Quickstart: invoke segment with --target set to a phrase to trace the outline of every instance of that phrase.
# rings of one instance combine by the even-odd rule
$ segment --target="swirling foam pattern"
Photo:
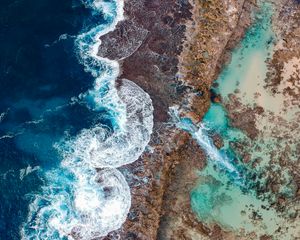
[[[41,193],[33,196],[29,209],[28,219],[21,229],[21,235],[23,240],[34,239],[92,239],[106,235],[110,232],[121,227],[126,219],[131,203],[130,189],[122,173],[114,168],[136,161],[142,153],[149,142],[153,126],[153,111],[152,102],[148,94],[131,81],[123,79],[119,89],[115,89],[115,80],[119,72],[119,66],[117,62],[97,57],[97,51],[100,43],[98,38],[114,28],[117,22],[123,18],[123,1],[84,0],[84,4],[93,10],[93,15],[102,14],[111,22],[109,27],[100,25],[93,28],[77,37],[76,42],[79,58],[86,70],[96,78],[93,87],[86,92],[79,95],[79,100],[93,111],[100,111],[104,109],[110,112],[113,125],[113,130],[98,123],[91,128],[82,130],[78,135],[72,138],[66,137],[54,145],[63,160],[58,168],[43,172],[46,181]],[[95,168],[102,168],[98,172]]]
[[[94,168],[111,167],[117,167],[134,162],[141,155],[149,141],[153,126],[153,109],[150,97],[142,89],[132,82],[124,79],[119,90],[119,95],[123,103],[126,103],[126,123],[119,131],[115,131],[112,135],[105,134],[106,130],[100,126],[96,126],[95,128],[84,130],[78,137],[75,146],[81,146],[74,150],[77,151],[76,155],[88,164],[91,164]]]

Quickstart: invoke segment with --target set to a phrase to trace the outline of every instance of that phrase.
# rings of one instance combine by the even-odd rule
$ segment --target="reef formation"
[[[110,233],[105,239],[208,239],[286,239],[296,239],[300,237],[297,224],[299,204],[299,176],[298,165],[299,148],[297,140],[299,97],[299,58],[299,7],[296,1],[214,0],[209,1],[189,0],[130,0],[124,2],[124,12],[125,20],[119,22],[114,31],[102,36],[98,55],[119,62],[121,69],[117,82],[121,86],[121,79],[129,79],[134,82],[150,95],[154,109],[154,128],[149,145],[138,161],[120,168],[130,186],[132,197],[132,205],[126,221],[121,229]],[[224,160],[224,153],[218,151],[227,146],[236,154],[228,157],[230,163],[221,166],[221,175],[234,165],[238,170],[229,170],[246,181],[253,180],[253,184],[247,188],[256,198],[268,202],[263,208],[270,209],[284,219],[273,232],[261,231],[264,220],[259,211],[250,203],[249,209],[241,212],[254,227],[247,229],[246,225],[226,225],[214,218],[206,222],[202,211],[193,205],[193,196],[200,196],[203,189],[210,194],[211,186],[217,188],[219,180],[224,185],[232,179],[204,178],[198,173],[206,169],[210,175],[210,161],[217,159]],[[259,56],[261,67],[250,62],[249,71],[264,71],[256,82],[247,77],[246,73],[237,71],[235,77],[246,79],[246,85],[241,87],[234,82],[228,83],[230,89],[222,90],[222,80],[226,74],[226,68],[235,61],[236,52],[243,48],[243,40],[251,44],[256,33],[251,30],[255,23],[270,27],[272,34],[263,39],[258,36],[257,42],[262,41],[262,50],[267,56]],[[223,121],[225,111],[226,124],[244,138],[227,139],[221,132],[202,129],[200,123]],[[280,102],[271,102],[271,106],[275,105],[276,111],[268,107],[264,92]],[[239,64],[246,64],[242,59],[245,49],[237,58],[234,69],[244,68]],[[233,202],[225,195],[212,195],[222,202]],[[263,156],[268,156],[267,166],[259,156],[265,148],[269,151]],[[271,9],[266,10],[270,15],[261,14],[264,3],[271,4]],[[290,113],[294,116],[293,120],[285,119],[282,114]],[[243,168],[258,169],[262,165],[262,170],[254,173]],[[239,185],[239,189],[241,196],[246,189]],[[268,145],[266,136],[270,137],[273,145]],[[249,103],[247,93],[256,104]],[[198,187],[207,182],[208,189]],[[212,204],[212,212],[219,207]],[[287,191],[281,189],[287,186],[291,188]],[[279,114],[278,105],[283,108]],[[207,151],[217,152],[211,155]],[[211,166],[212,172],[216,166]]]

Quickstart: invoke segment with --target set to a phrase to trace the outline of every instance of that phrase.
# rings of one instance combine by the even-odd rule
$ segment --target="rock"
[[[155,128],[151,141],[151,150],[144,153],[137,162],[120,168],[131,188],[132,196],[132,206],[127,220],[120,230],[112,232],[106,239],[112,238],[147,240],[161,239],[165,240],[172,239],[200,239],[211,236],[215,239],[230,239],[232,235],[217,226],[209,227],[200,222],[190,208],[190,192],[196,183],[198,178],[196,170],[202,169],[207,161],[204,153],[190,135],[166,124],[169,119],[169,106],[180,105],[183,114],[190,117],[194,122],[199,122],[210,106],[210,94],[209,90],[223,62],[223,58],[229,50],[228,44],[235,45],[247,26],[247,17],[250,12],[249,0],[231,0],[227,3],[236,7],[237,13],[230,15],[226,12],[227,6],[224,1],[217,0],[205,1],[172,0],[125,0],[125,21],[119,23],[114,31],[109,33],[101,38],[102,42],[98,55],[121,61],[120,79],[125,78],[133,81],[150,94],[154,107]],[[242,120],[247,129],[253,127],[251,111]],[[222,139],[216,136],[214,141],[217,147],[223,147]],[[217,96],[213,98],[215,102],[220,102],[221,98]]]
[[[223,140],[221,136],[217,134],[214,134],[212,137],[214,145],[218,148],[220,149],[221,148],[225,145],[224,144]]]

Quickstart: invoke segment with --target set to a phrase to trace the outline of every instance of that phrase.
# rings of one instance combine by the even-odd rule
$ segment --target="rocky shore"
[[[111,233],[105,239],[139,239],[143,240],[160,239],[256,239],[249,236],[237,236],[233,233],[224,231],[217,225],[209,227],[202,224],[191,211],[190,204],[190,192],[197,182],[198,177],[197,172],[205,166],[206,162],[205,154],[188,134],[179,130],[170,122],[169,107],[178,105],[182,116],[188,116],[195,122],[199,122],[208,109],[211,101],[222,101],[218,97],[213,95],[210,90],[213,83],[224,65],[230,58],[230,52],[238,43],[251,23],[251,12],[256,9],[255,0],[212,0],[208,1],[190,0],[125,0],[125,20],[119,23],[114,31],[102,37],[102,44],[99,50],[99,55],[111,59],[120,61],[121,71],[119,79],[128,79],[136,83],[151,95],[154,107],[155,129],[148,149],[138,161],[121,169],[130,185],[132,194],[132,206],[126,222],[120,230]],[[248,121],[261,112],[261,109],[244,109],[245,114],[235,114],[235,111],[230,111],[236,122],[236,126],[247,132],[254,129],[255,122]],[[300,32],[296,26],[285,33],[285,39],[291,39],[285,44],[297,44],[294,35]],[[269,86],[275,89],[279,74],[275,70],[274,77]],[[253,139],[259,134],[259,129],[254,132],[248,132]],[[276,62],[275,57],[269,65],[280,65],[280,69],[285,68]],[[293,59],[296,55],[291,52],[283,55]],[[297,80],[291,80],[295,87]],[[293,91],[287,88],[287,91],[294,95]],[[260,239],[270,239],[267,235]],[[295,19],[295,25],[300,22]],[[295,4],[290,1],[289,6]],[[279,51],[275,55],[283,54]],[[223,141],[216,138],[219,143]]]

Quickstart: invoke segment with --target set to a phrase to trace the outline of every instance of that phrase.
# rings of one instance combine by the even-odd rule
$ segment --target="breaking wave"
[[[116,168],[136,161],[142,153],[149,142],[153,126],[153,108],[151,99],[146,92],[134,83],[126,79],[122,80],[118,90],[115,86],[115,80],[119,73],[119,66],[118,62],[97,56],[98,48],[101,43],[99,37],[114,29],[117,22],[123,19],[123,1],[82,0],[85,6],[93,10],[93,16],[96,20],[98,15],[103,15],[109,25],[98,25],[79,35],[75,41],[78,51],[78,56],[86,71],[91,73],[95,80],[92,88],[85,92],[80,94],[76,100],[95,112],[109,112],[111,127],[98,123],[90,128],[84,129],[75,137],[65,136],[53,146],[62,160],[59,167],[47,171],[38,170],[45,180],[41,193],[30,196],[31,200],[28,217],[21,230],[21,236],[24,240],[33,239],[46,240],[57,239],[92,239],[106,235],[110,232],[121,227],[127,217],[131,203],[130,189],[123,175]]]
[[[119,90],[119,97],[126,106],[126,121],[122,128],[110,135],[106,127],[98,126],[91,129],[86,129],[79,134],[74,145],[79,147],[75,151],[77,156],[88,164],[95,168],[112,167],[119,167],[125,164],[131,163],[137,160],[144,150],[149,141],[153,126],[153,109],[151,100],[148,94],[145,92],[133,82],[124,79]]]
[[[130,190],[126,181],[121,173],[115,169],[106,169],[96,172],[96,170],[87,168],[81,169],[78,167],[72,172],[68,169],[60,169],[46,172],[47,185],[43,189],[42,194],[35,195],[33,201],[29,207],[29,213],[27,221],[21,232],[22,239],[91,239],[97,237],[104,236],[111,231],[119,228],[126,219],[131,203]]]

